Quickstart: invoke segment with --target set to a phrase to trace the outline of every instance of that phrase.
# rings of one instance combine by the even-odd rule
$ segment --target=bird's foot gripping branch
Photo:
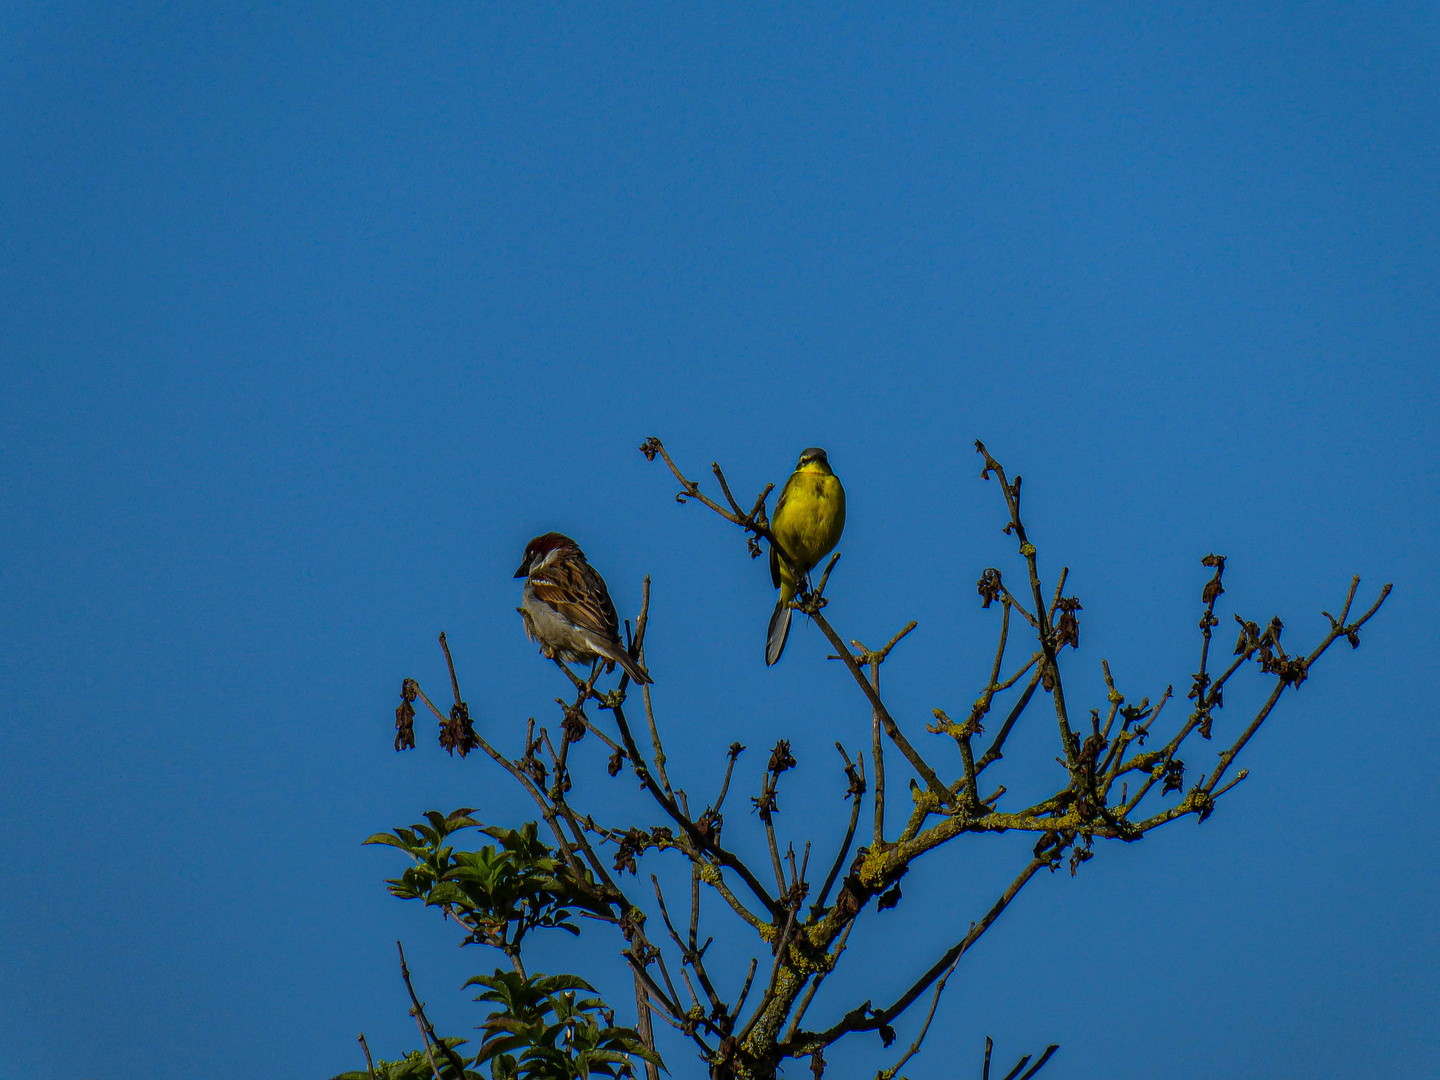
[[[1353,648],[1390,591],[1387,584],[1367,610],[1353,615],[1358,578],[1318,643],[1305,653],[1282,646],[1283,623],[1233,616],[1239,634],[1233,651],[1220,663],[1210,653],[1226,560],[1214,554],[1203,558],[1199,661],[1188,688],[1189,713],[1170,707],[1171,689],[1137,699],[1122,691],[1104,659],[1105,701],[1081,709],[1067,695],[1064,671],[1080,641],[1080,600],[1066,594],[1067,568],[1047,582],[1021,512],[1021,486],[979,442],[983,478],[996,480],[1004,502],[1003,529],[1016,543],[1018,589],[996,567],[979,574],[977,606],[997,622],[995,651],[977,673],[978,696],[952,716],[941,701],[927,718],[893,716],[881,691],[880,668],[916,625],[910,622],[877,650],[841,635],[824,612],[835,554],[812,590],[804,587],[828,534],[800,554],[787,550],[765,508],[774,485],[765,486],[748,512],[739,505],[719,464],[711,465],[721,498],[711,498],[652,437],[640,449],[663,460],[680,486],[677,501],[700,503],[742,531],[752,557],[770,553],[772,572],[795,587],[789,606],[811,617],[871,713],[868,760],[838,742],[836,815],[845,837],[828,856],[781,826],[779,788],[796,759],[785,738],[771,747],[750,800],[764,855],[753,866],[724,841],[730,793],[745,746],[737,739],[716,763],[667,759],[653,686],[641,685],[644,719],[638,730],[628,714],[635,673],[644,673],[651,583],[646,579],[634,628],[584,648],[620,667],[618,685],[604,692],[563,666],[576,696],[558,699],[554,726],[531,721],[490,742],[504,724],[474,724],[442,634],[454,705],[442,712],[415,681],[406,679],[396,720],[396,749],[413,746],[416,701],[439,721],[441,746],[464,757],[477,748],[532,799],[539,821],[526,825],[482,824],[465,808],[371,840],[401,849],[413,864],[389,884],[395,895],[439,908],[460,927],[465,941],[496,948],[510,967],[474,980],[489,1011],[478,1053],[468,1059],[454,1040],[437,1039],[414,998],[427,1072],[436,1076],[561,1077],[660,1072],[653,1017],[690,1042],[715,1080],[772,1080],[786,1062],[801,1058],[819,1080],[852,1036],[873,1031],[888,1048],[913,1021],[905,1049],[876,1080],[892,1080],[921,1048],[949,980],[964,957],[1041,870],[1078,869],[1099,852],[1095,841],[1133,841],[1182,816],[1206,820],[1246,773],[1235,762],[1283,697],[1304,684],[1331,645],[1343,637]],[[901,881],[923,858],[961,835],[1034,833],[1034,844],[1005,891],[972,914],[923,913],[954,922],[954,944],[937,955],[897,958],[913,972],[905,992],[877,1006],[867,970],[843,963],[855,923],[902,904]],[[530,975],[522,951],[536,930],[578,931],[583,922],[617,936],[635,988],[635,1026],[622,1028],[580,977]],[[568,761],[591,733],[604,747],[610,777],[631,770],[648,797],[651,812],[638,820],[606,821],[604,791],[578,791]],[[728,940],[748,938],[753,955],[744,978],[726,978],[706,966],[712,937],[701,932],[702,898],[709,895],[729,914]],[[1053,720],[1059,755],[1031,762],[1006,759],[1007,740],[1043,701]],[[1246,675],[1269,682],[1264,705],[1232,726],[1223,712],[1226,685]],[[1032,785],[1059,761],[1054,793],[1026,807],[1004,807],[1007,786],[984,774],[999,768]],[[688,879],[688,908],[675,909],[655,873],[641,886],[642,862],[678,859]],[[827,1016],[810,1015],[817,990],[826,983],[856,1004]],[[1192,782],[1183,756],[1223,734],[1223,748]],[[912,794],[902,814],[887,804],[887,775],[898,763]],[[814,449],[803,453],[795,474],[831,475]],[[1052,1057],[1052,1046],[1032,1063],[1025,1057],[1008,1078],[1033,1077]],[[495,843],[465,851],[454,842],[477,829]],[[867,795],[870,814],[861,846],[854,848]],[[692,800],[687,787],[715,792]]]

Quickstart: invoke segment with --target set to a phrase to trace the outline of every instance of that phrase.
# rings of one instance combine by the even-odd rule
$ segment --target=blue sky
[[[414,1045],[393,949],[400,936],[439,1027],[462,1035],[481,1018],[459,985],[495,957],[454,947],[452,927],[383,892],[401,857],[362,838],[459,804],[516,824],[532,812],[502,775],[433,745],[397,757],[390,721],[402,676],[444,689],[436,633],[447,631],[481,730],[511,751],[561,687],[521,634],[512,573],[528,537],[554,527],[575,535],[632,615],[645,573],[655,581],[649,659],[678,784],[708,792],[730,740],[751,744],[736,782],[755,789],[767,739],[788,734],[801,764],[781,789],[781,831],[833,844],[843,783],[832,741],[864,745],[869,713],[812,628],[798,624],[778,668],[760,662],[772,591],[735,530],[692,505],[635,448],[654,433],[697,475],[719,459],[744,497],[785,476],[801,447],[824,445],[850,496],[830,614],[844,635],[878,643],[913,617],[920,627],[886,666],[887,693],[913,740],[935,706],[962,713],[987,674],[994,626],[972,585],[985,566],[1014,567],[996,486],[979,481],[975,437],[1020,474],[1044,572],[1066,565],[1085,610],[1068,684],[1084,708],[1103,703],[1100,658],[1136,697],[1189,682],[1206,552],[1230,556],[1222,616],[1283,617],[1289,641],[1313,642],[1353,574],[1397,588],[1357,652],[1333,652],[1246,751],[1251,777],[1203,827],[1187,821],[1032,885],[958,971],[912,1080],[975,1074],[987,1033],[1005,1058],[1060,1042],[1047,1077],[1425,1076],[1437,1047],[1435,602],[1437,598],[1437,21],[1433,5],[690,6],[190,6],[4,5],[0,21],[0,787],[0,1078],[323,1076],[358,1065],[357,1030],[385,1057]],[[855,935],[853,986],[816,1003],[830,1015],[892,993],[956,938],[1025,859],[1021,836],[960,842],[906,879],[906,902]],[[590,930],[579,961],[541,942],[531,966],[579,968],[621,1003],[628,992],[615,941]],[[1016,792],[1053,782],[1053,732],[1038,714],[997,769]],[[585,785],[619,816],[642,806],[589,742]],[[895,1057],[864,1035],[832,1059],[840,1075],[868,1075]],[[750,953],[711,907],[732,993]],[[736,812],[726,833],[758,855],[756,824]],[[1254,682],[1216,728],[1234,737]],[[684,1047],[671,1043],[673,1075],[700,1075]]]

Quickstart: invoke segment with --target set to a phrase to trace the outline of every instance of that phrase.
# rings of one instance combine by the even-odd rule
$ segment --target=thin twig
[[[699,888],[700,880],[699,865],[692,859],[691,864],[691,915],[688,938],[688,947],[691,952],[697,952],[699,911],[700,903]]]
[[[1021,477],[1017,475],[1013,483],[1008,483],[1004,469],[989,453],[982,442],[977,439],[975,448],[986,459],[982,477],[993,471],[999,480],[1010,514],[1010,524],[1007,530],[1015,535],[1020,553],[1026,562],[1038,622],[1037,635],[1045,659],[1045,668],[1050,674],[1053,686],[1052,692],[1061,739],[1068,766],[1073,772],[1076,767],[1079,750],[1078,740],[1069,725],[1067,708],[1057,658],[1052,625],[1043,598],[1035,545],[1029,541],[1020,512]]]
[[[666,758],[654,713],[650,684],[642,686],[642,698],[653,747],[655,769],[663,789],[673,800],[674,796],[666,769]],[[636,623],[636,630],[632,648],[635,659],[643,664],[644,641],[648,624],[648,614],[651,592],[651,578],[646,574],[642,587],[642,604]]]
[[[1036,688],[1041,682],[1041,671],[1036,671],[1004,722],[991,745],[976,763],[976,771],[977,775],[995,761],[1001,758],[1004,744],[1017,720],[1029,704]]]
[[[655,1049],[654,1030],[648,992],[639,976],[632,972],[637,1010],[637,1033],[645,1047],[653,1053]],[[653,1061],[645,1060],[647,1080],[659,1080],[659,1068]]]
[[[414,990],[401,942],[396,940],[400,958],[402,975],[413,1004],[412,1012],[421,1028],[422,1037],[426,1038],[440,1046],[449,1063],[456,1071],[458,1076],[464,1077],[464,1066],[462,1061],[454,1051],[436,1035],[433,1026],[425,1015],[424,1008]],[[440,1080],[440,1073],[430,1052],[427,1040],[426,1051],[437,1079]]]
[[[708,939],[702,947],[698,943],[698,936],[700,865],[697,857],[691,856],[691,915],[688,946],[682,946],[684,962],[689,964],[694,971],[712,1006],[712,1016],[725,1016],[726,1008],[704,966],[703,957],[714,938]]]
[[[830,559],[821,577],[819,584],[814,591],[817,598],[823,597],[830,577],[831,573],[841,557],[841,553],[836,552]]]
[[[720,791],[713,805],[713,809],[718,813],[721,809],[727,794],[736,761],[739,755],[745,748],[738,743],[734,743],[728,755],[725,774]]]
[[[899,729],[858,663],[835,630],[819,611],[806,611],[827,638],[869,700],[872,708],[878,712],[886,734],[901,751],[922,778],[941,804],[954,807],[957,799]]]
[[[415,1020],[422,1036],[422,1043],[425,1054],[435,1080],[441,1080],[441,1076],[432,1051],[431,1044],[427,1036],[425,1026],[421,1019],[413,1008],[410,1013]]]
[[[1326,637],[1304,661],[1306,670],[1340,637],[1358,633],[1359,629],[1377,612],[1392,590],[1392,584],[1384,585],[1372,606],[1357,620],[1347,626],[1342,622],[1348,612],[1359,581],[1358,577],[1353,580],[1339,625],[1334,625]],[[1220,764],[1211,777],[1206,792],[1211,792],[1246,744],[1262,724],[1288,685],[1282,677],[1278,677],[1276,686],[1271,696],[1252,722],[1231,747],[1220,754]]]
[[[884,844],[885,788],[882,730],[882,722],[879,708],[872,706],[872,757],[875,775],[872,807],[873,817],[873,850],[881,851]],[[874,699],[879,701],[879,659],[872,659],[870,666],[870,682],[874,692]]]
[[[674,985],[663,956],[657,948],[653,954],[653,958],[656,962],[671,998],[678,1008],[680,1004],[680,997]]]
[[[358,1039],[366,1056],[368,1074],[371,1080],[377,1080],[373,1059],[370,1052],[363,1032],[358,1034]]]
[[[962,958],[958,954],[936,984],[934,994],[928,1011],[920,1032],[896,1064],[883,1072],[879,1075],[887,1080],[896,1076],[901,1068],[917,1053],[926,1036],[949,978]]]
[[[475,734],[477,746],[505,770],[530,794],[550,828],[567,862],[576,873],[578,882],[592,897],[606,903],[616,904],[618,910],[624,911],[623,895],[617,897],[591,888],[585,883],[584,866],[574,846],[561,827],[559,813],[528,775],[502,755],[481,736]],[[416,692],[422,702],[444,723],[447,719],[430,700],[416,682]]]
[[[616,719],[625,748],[629,753],[637,774],[651,795],[682,829],[696,847],[713,856],[725,867],[734,871],[774,917],[778,917],[783,908],[771,897],[748,867],[734,855],[719,846],[708,836],[701,833],[687,815],[683,814],[673,798],[666,796],[655,782],[638,751],[621,704],[617,701],[609,706]]]
[[[758,966],[758,959],[752,957],[745,980],[733,1011],[730,1015],[732,1021],[738,1017],[744,1006],[753,982]]]
[[[812,908],[812,917],[816,917],[823,910],[831,888],[838,876],[849,852],[857,826],[862,800],[866,790],[866,781],[863,764],[863,755],[857,754],[856,764],[852,766],[848,755],[838,740],[835,745],[845,763],[845,771],[850,784],[847,794],[853,799],[851,813],[845,837]]]
[[[1054,591],[1053,597],[1049,609],[1050,617],[1053,622],[1055,612],[1058,607],[1068,575],[1069,568],[1062,566]]]
[[[869,1009],[867,1004],[846,1014],[842,1020],[824,1032],[811,1036],[800,1036],[800,1047],[827,1046],[851,1031],[873,1030],[890,1023],[907,1008],[983,935],[1036,872],[1048,863],[1046,859],[1037,856],[1025,868],[979,922],[973,925],[965,937],[941,957],[893,1004],[882,1010]]]
[[[683,940],[671,921],[665,901],[656,875],[651,874],[652,885],[668,932],[682,954],[682,962],[695,967],[695,950]],[[724,1012],[724,1007],[710,985],[708,979],[702,978],[701,982],[714,1012]],[[687,987],[690,991],[692,998],[695,998],[694,989],[689,987],[687,978]],[[682,968],[682,978],[686,974]],[[696,975],[700,975],[699,968]]]
[[[675,1021],[675,1025],[683,1031],[708,1055],[714,1052],[705,1042],[696,1029],[695,1025],[675,1001],[671,1000],[642,967],[629,950],[624,950],[621,955],[643,982],[651,999],[661,1005],[663,1009],[662,1016],[667,1016]],[[718,1027],[707,1018],[701,1017],[698,1022],[714,1033],[723,1036]]]
[[[456,704],[461,705],[462,701],[454,664],[445,634],[442,630],[439,636],[439,641],[446,659]]]
[[[779,778],[767,768],[762,785],[762,793],[756,804],[758,808],[758,814],[764,826],[768,847],[777,884],[777,895],[783,896],[787,889],[781,864],[771,808],[774,804],[775,788]]]
[[[1041,1056],[1029,1070],[1027,1070],[1020,1080],[1031,1080],[1044,1066],[1056,1052],[1059,1048],[1058,1044],[1050,1044],[1046,1049]]]

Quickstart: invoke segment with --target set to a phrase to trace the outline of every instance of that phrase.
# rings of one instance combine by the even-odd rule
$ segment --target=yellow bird
[[[781,490],[771,522],[772,533],[803,579],[837,544],[844,529],[846,509],[844,488],[830,468],[825,450],[813,447],[801,452],[796,468]],[[772,582],[780,591],[768,628],[766,648],[766,666],[774,665],[783,653],[791,621],[791,603],[798,589],[790,568],[773,547],[769,553]]]

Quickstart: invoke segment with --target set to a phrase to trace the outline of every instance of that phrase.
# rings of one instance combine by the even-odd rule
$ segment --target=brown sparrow
[[[526,578],[520,612],[528,639],[539,642],[542,653],[549,658],[574,663],[605,661],[608,670],[618,663],[640,685],[654,682],[631,656],[619,639],[617,615],[604,581],[572,539],[555,531],[534,538],[527,546],[515,578]]]

